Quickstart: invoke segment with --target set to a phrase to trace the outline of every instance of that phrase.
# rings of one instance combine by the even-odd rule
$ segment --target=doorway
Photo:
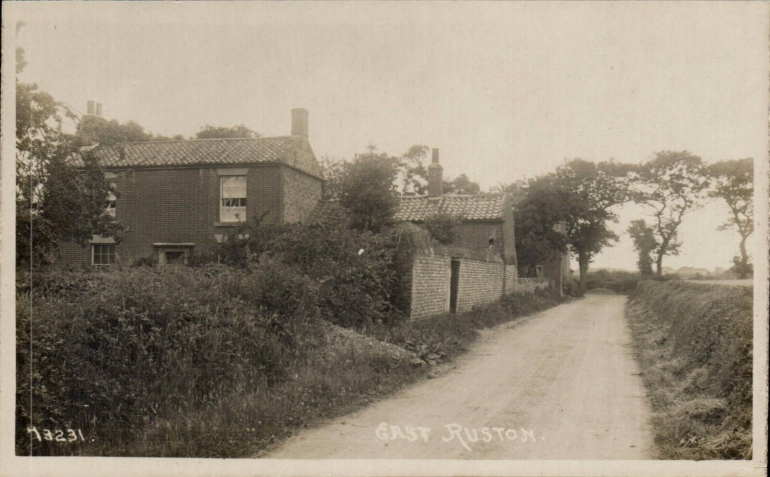
[[[452,258],[451,261],[450,289],[450,313],[457,313],[457,306],[459,285],[460,258]]]

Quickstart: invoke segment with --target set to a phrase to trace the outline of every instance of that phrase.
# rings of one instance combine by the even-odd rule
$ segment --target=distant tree
[[[217,127],[209,125],[205,125],[200,131],[196,133],[196,139],[203,139],[234,138],[255,138],[260,137],[260,134],[250,129],[243,125],[239,125],[230,127]]]
[[[701,206],[700,201],[703,192],[708,185],[707,171],[700,157],[694,155],[687,151],[663,151],[656,153],[654,158],[638,167],[634,182],[634,201],[652,210],[653,227],[658,245],[654,252],[656,256],[656,275],[662,276],[662,263],[665,256],[678,254],[681,243],[677,241],[679,228],[686,213]]]
[[[375,233],[391,223],[398,206],[397,188],[396,181],[398,175],[399,159],[382,152],[377,152],[376,146],[370,145],[366,153],[356,155],[352,161],[344,167],[344,171],[340,184],[340,203],[351,212],[352,220],[351,224],[355,229],[368,230]]]
[[[463,173],[451,181],[443,180],[443,193],[447,194],[468,195],[480,194],[480,186],[477,182],[471,181],[467,175]]]
[[[652,266],[653,262],[651,254],[658,247],[653,228],[648,226],[643,219],[633,221],[627,230],[634,243],[634,247],[638,254],[637,267],[642,276],[648,276],[653,274]]]
[[[619,221],[613,209],[631,199],[631,195],[628,183],[630,166],[611,161],[596,163],[580,159],[574,159],[559,167],[555,174],[554,183],[562,190],[567,202],[564,206],[567,241],[577,257],[580,274],[580,290],[585,293],[585,285],[589,266],[595,256],[605,247],[610,246],[618,239],[617,235],[608,228],[608,223]]]
[[[133,142],[145,142],[149,141],[153,138],[149,133],[145,132],[143,127],[134,121],[129,121],[123,125],[116,120],[106,120],[103,118],[91,115],[81,117],[77,127],[78,134],[75,139],[76,144],[81,145],[87,145],[94,141],[104,145],[112,146],[120,143]],[[79,139],[82,143],[77,143]]]
[[[730,209],[732,215],[727,222],[720,226],[718,230],[736,229],[741,237],[739,248],[740,256],[734,257],[734,271],[741,278],[747,278],[752,272],[752,268],[749,262],[750,258],[746,249],[746,241],[753,231],[753,201],[754,187],[753,176],[754,170],[752,157],[738,160],[721,161],[708,166],[708,174],[712,186],[708,196],[724,199]]]
[[[107,199],[114,190],[105,178],[103,172],[95,158],[85,151],[80,155],[84,162],[82,169],[76,169],[72,164],[72,159],[78,152],[78,141],[62,132],[63,118],[78,119],[70,110],[47,93],[38,90],[37,85],[22,83],[17,80],[16,89],[16,266],[35,267],[55,261],[59,243],[63,241],[73,241],[84,246],[95,234],[119,239],[118,234],[123,228],[106,210]]]
[[[171,137],[163,135],[155,135],[151,134],[150,136],[151,136],[149,140],[154,142],[167,141],[179,141],[187,139],[182,135],[180,134],[177,134]]]
[[[324,200],[339,200],[341,196],[341,191],[342,181],[346,168],[349,163],[345,160],[338,160],[325,156],[320,160],[324,175]]]
[[[428,218],[422,224],[423,228],[427,230],[431,238],[443,245],[450,245],[456,241],[460,236],[460,227],[462,223],[462,217],[444,213],[439,213]]]
[[[490,187],[489,191],[492,193],[507,193],[511,199],[512,202],[515,208],[526,198],[527,183],[523,180],[519,180],[511,183],[499,183],[498,185]]]
[[[427,193],[427,181],[428,175],[426,166],[428,147],[424,145],[412,145],[409,150],[400,157],[398,166],[402,184],[401,191],[402,194],[410,194],[423,195]]]

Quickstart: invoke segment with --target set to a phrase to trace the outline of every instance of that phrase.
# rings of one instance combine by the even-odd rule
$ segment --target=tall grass
[[[642,376],[650,396],[653,412],[653,428],[660,459],[751,459],[752,389],[752,290],[745,288],[695,284],[675,281],[662,282],[644,281],[627,305],[627,314],[635,341],[636,354],[642,368]]]
[[[17,296],[17,393],[16,452],[22,455],[81,455],[235,457],[249,456],[327,418],[342,415],[426,375],[431,366],[393,356],[374,347],[358,347],[347,341],[330,339],[324,319],[324,284],[305,275],[298,267],[266,258],[241,269],[212,264],[198,268],[136,268],[93,273],[50,273],[39,276],[31,291],[21,288]],[[361,332],[413,351],[428,364],[451,359],[468,348],[478,330],[559,303],[558,297],[541,293],[507,298],[496,304],[461,315],[448,315],[420,323],[370,322]],[[28,429],[81,429],[86,441],[75,444],[35,439]]]

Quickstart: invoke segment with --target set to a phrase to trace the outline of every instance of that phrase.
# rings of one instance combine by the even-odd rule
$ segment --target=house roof
[[[293,136],[276,137],[211,139],[123,143],[112,146],[97,146],[88,150],[96,156],[102,166],[106,168],[168,166],[245,164],[254,163],[283,163],[323,179],[322,169],[308,144],[303,144],[304,138]]]
[[[502,220],[503,216],[504,193],[494,194],[466,195],[443,195],[438,197],[422,196],[401,196],[398,210],[393,218],[400,221],[422,221],[436,214],[448,214],[461,217],[465,220]]]

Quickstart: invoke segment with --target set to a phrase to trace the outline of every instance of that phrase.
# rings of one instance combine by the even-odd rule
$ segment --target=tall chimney
[[[90,100],[88,101],[87,102],[87,114],[90,115],[94,115],[95,113],[94,106],[95,102],[91,100]]]
[[[435,147],[432,151],[432,161],[428,168],[428,195],[431,197],[440,197],[443,193],[443,168],[439,163],[439,150]]]
[[[291,136],[301,136],[306,138],[309,136],[308,131],[308,111],[303,108],[293,108],[292,111],[292,123]]]
[[[101,117],[102,117],[102,103],[96,103],[96,116]]]

